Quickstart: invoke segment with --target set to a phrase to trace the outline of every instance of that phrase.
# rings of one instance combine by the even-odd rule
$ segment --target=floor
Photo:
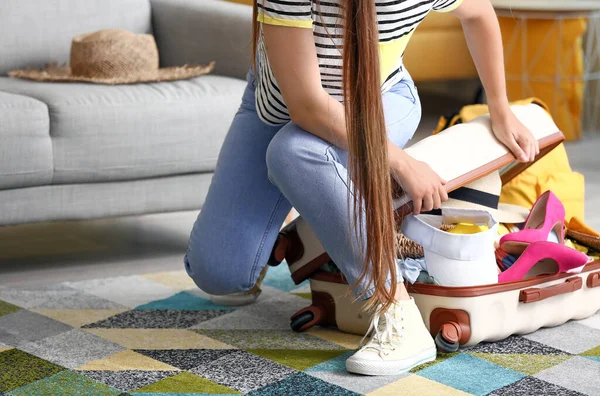
[[[78,222],[36,224],[11,227],[0,227],[0,285],[20,286],[99,278],[106,274],[113,276],[139,274],[182,269],[182,258],[186,248],[188,235],[196,216],[196,212],[173,213]],[[600,161],[600,135],[574,143],[569,143],[567,147],[572,167],[586,176],[586,222],[595,229],[600,230]],[[426,89],[421,89],[421,95],[424,106],[424,118],[416,137],[426,136],[435,128],[439,114],[447,114],[460,107],[463,103],[438,95],[429,94]]]
[[[387,376],[359,376],[346,372],[345,362],[357,347],[362,336],[317,326],[297,334],[289,329],[290,315],[310,305],[310,284],[294,285],[286,265],[270,268],[262,285],[263,292],[255,304],[234,308],[217,305],[199,290],[183,270],[114,277],[104,273],[97,279],[29,286],[0,287],[0,396],[90,395],[119,396],[233,395],[264,396],[296,395],[319,396],[439,396],[504,396],[525,395],[598,396],[600,384],[600,313],[581,320],[492,343],[484,343],[450,354],[439,354],[435,362],[423,364],[404,374]],[[557,311],[570,316],[569,304],[557,304]],[[489,305],[501,317],[504,304]],[[590,302],[588,309],[598,308]]]

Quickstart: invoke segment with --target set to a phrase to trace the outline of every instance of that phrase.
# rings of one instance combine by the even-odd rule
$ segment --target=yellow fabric
[[[387,42],[380,42],[379,45],[380,65],[381,83],[383,84],[389,75],[398,68],[398,60],[401,59],[402,54],[405,50],[414,32],[414,31],[398,40]]]
[[[466,235],[470,234],[474,234],[487,231],[490,229],[487,225],[480,225],[469,223],[458,223],[455,227],[447,232],[454,234],[462,234]]]
[[[596,237],[600,237],[600,233],[597,232],[583,222],[581,218],[577,216],[573,216],[570,220],[567,226],[569,230],[575,231],[591,236]]]
[[[576,241],[569,239],[565,239],[565,245],[576,250],[585,254],[589,256],[588,257],[594,261],[596,261],[600,260],[600,256],[599,256],[595,254],[589,254],[590,250],[590,249],[577,243]]]
[[[565,207],[567,220],[575,216],[580,217],[584,217],[584,199],[585,183],[583,174],[575,172],[560,172],[552,174],[542,175],[538,176],[537,195],[539,196],[550,189],[561,201]]]
[[[503,186],[500,198],[500,202],[520,205],[527,208],[531,208],[539,196],[549,189],[562,201],[565,208],[567,220],[575,216],[580,218],[584,218],[584,199],[585,195],[584,176],[577,172],[573,172],[570,167],[565,147],[561,144],[512,180]]]
[[[443,116],[440,119],[436,128],[433,132],[434,135],[449,127],[461,122],[468,122],[478,117],[489,113],[489,109],[488,105],[482,104],[475,104],[462,107],[458,113],[453,116],[449,123],[447,118]],[[550,111],[546,103],[539,99],[534,97],[527,98],[513,101],[512,100],[511,105],[519,105],[536,104],[541,107],[550,114]]]
[[[269,16],[259,13],[257,19],[259,22],[271,25],[290,27],[308,28],[312,28],[312,21],[300,20],[294,20],[278,18],[273,17]]]
[[[585,254],[587,254],[589,250],[587,247],[581,245],[574,241],[570,239],[565,239],[565,246],[569,247]]]
[[[499,224],[497,231],[498,235],[501,236],[506,235],[510,233],[510,231],[507,226],[506,226],[503,224]]]
[[[587,28],[586,19],[566,19],[561,22],[550,20],[520,20],[509,17],[500,17],[499,20],[505,48],[506,73],[516,78],[508,78],[507,88],[509,99],[513,100],[525,96],[534,95],[552,105],[552,115],[555,121],[568,140],[578,139],[581,135],[581,121],[584,87],[583,77],[584,69],[584,58],[582,40]],[[518,77],[527,72],[529,81],[524,82]],[[559,76],[560,81],[556,84],[554,76]],[[526,70],[522,70],[525,64]]]
[[[565,207],[567,220],[575,216],[584,219],[584,199],[585,193],[584,178],[582,174],[572,171],[564,145],[560,144],[553,150],[503,186],[499,202],[518,205],[527,208],[531,208],[539,196],[549,189],[562,201]],[[433,134],[437,134],[443,130],[460,122],[467,122],[489,112],[487,105],[469,105],[464,107],[448,121],[447,117],[441,117]],[[549,109],[545,102],[537,98],[529,98],[511,102],[511,104],[519,105],[535,103],[550,113]]]

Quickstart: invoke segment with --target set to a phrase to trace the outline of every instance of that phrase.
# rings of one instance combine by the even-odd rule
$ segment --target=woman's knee
[[[266,162],[268,170],[269,179],[274,183],[292,177],[299,172],[305,172],[307,166],[310,166],[310,160],[319,155],[324,156],[326,150],[329,145],[326,141],[306,131],[295,124],[291,122],[285,126],[274,136],[269,145],[266,154]]]
[[[189,249],[184,258],[184,265],[188,274],[199,288],[206,293],[213,295],[224,295],[239,292],[248,289],[248,276],[243,276],[242,271],[230,271],[228,267],[223,264],[223,258],[212,254],[203,254],[203,250]]]

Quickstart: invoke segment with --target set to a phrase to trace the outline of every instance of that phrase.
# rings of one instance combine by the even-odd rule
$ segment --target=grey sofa
[[[243,79],[248,69],[251,11],[249,7],[216,0],[1,0],[0,5],[0,225],[59,220],[80,219],[195,209],[202,205],[224,136],[240,102],[245,83]],[[72,83],[42,83],[8,78],[7,73],[14,69],[68,61],[72,36],[104,28],[122,28],[138,33],[153,33],[157,41],[163,66],[216,62],[215,73],[190,80],[164,83],[112,86]]]

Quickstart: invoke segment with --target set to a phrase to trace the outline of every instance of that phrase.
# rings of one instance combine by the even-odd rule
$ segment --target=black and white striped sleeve
[[[311,0],[256,0],[258,8],[258,21],[262,23],[281,26],[309,28],[312,28],[312,9]]]
[[[441,12],[449,12],[454,10],[460,6],[463,1],[464,0],[437,0],[432,7],[434,11]]]

